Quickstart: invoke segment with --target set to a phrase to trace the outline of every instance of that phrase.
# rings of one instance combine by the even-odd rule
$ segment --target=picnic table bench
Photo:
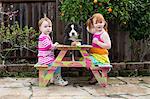
[[[84,67],[88,69],[92,69],[91,70],[99,84],[100,84],[101,87],[105,87],[107,86],[107,82],[108,76],[107,74],[110,70],[112,66],[110,65],[103,65],[99,67],[94,66],[94,64],[92,64],[92,62],[90,58],[90,56],[88,52],[88,50],[93,46],[89,45],[74,46],[66,45],[59,45],[58,44],[57,49],[61,51],[59,53],[58,55],[54,61],[51,67],[50,67],[47,65],[39,65],[37,64],[33,67],[36,67],[39,71],[39,86],[44,87],[46,86],[49,81],[53,76],[54,72],[55,71],[57,67],[75,67],[79,68],[80,67]],[[73,61],[63,61],[63,59],[65,56],[68,50],[69,51],[76,51],[74,50],[78,50],[81,54],[83,58],[83,60],[79,61],[71,60]]]

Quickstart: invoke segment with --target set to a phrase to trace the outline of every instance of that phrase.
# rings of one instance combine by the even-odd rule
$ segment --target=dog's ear
[[[82,30],[81,26],[78,24],[74,23],[74,27],[76,31],[80,34],[81,34]]]
[[[70,45],[69,36],[69,34],[71,30],[71,23],[70,23],[66,25],[64,29],[63,40],[63,44],[65,44]]]
[[[68,35],[71,30],[71,24],[70,23],[66,25],[64,29],[64,35]]]
[[[78,30],[81,35],[82,32],[82,28],[79,24],[78,26]]]
[[[68,40],[66,39],[69,37],[65,36],[63,38],[63,44],[66,44]]]

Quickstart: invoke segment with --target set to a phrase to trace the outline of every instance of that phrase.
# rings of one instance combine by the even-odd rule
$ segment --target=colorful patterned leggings
[[[57,67],[56,72],[55,70],[54,75],[61,74],[61,67]],[[48,64],[48,67],[51,67],[52,65],[53,64]]]

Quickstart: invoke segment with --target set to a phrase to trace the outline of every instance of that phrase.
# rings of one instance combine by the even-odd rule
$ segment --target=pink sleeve
[[[39,42],[40,40],[43,46],[43,49],[46,50],[48,50],[52,48],[53,46],[52,42],[49,38],[44,36],[45,37],[39,38]]]

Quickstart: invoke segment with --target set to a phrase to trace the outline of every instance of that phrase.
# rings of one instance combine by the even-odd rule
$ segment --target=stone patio
[[[7,77],[3,78],[0,78],[0,99],[63,99],[61,98],[66,99],[149,99],[150,97],[150,77],[110,77],[108,82],[109,86],[106,88],[100,88],[100,86],[98,84],[94,85],[89,85],[87,79],[88,78],[78,77],[66,77],[65,80],[66,78],[69,82],[69,85],[64,87],[58,86],[51,84],[50,84],[46,87],[39,87],[38,84],[38,79],[36,78],[12,78]]]

